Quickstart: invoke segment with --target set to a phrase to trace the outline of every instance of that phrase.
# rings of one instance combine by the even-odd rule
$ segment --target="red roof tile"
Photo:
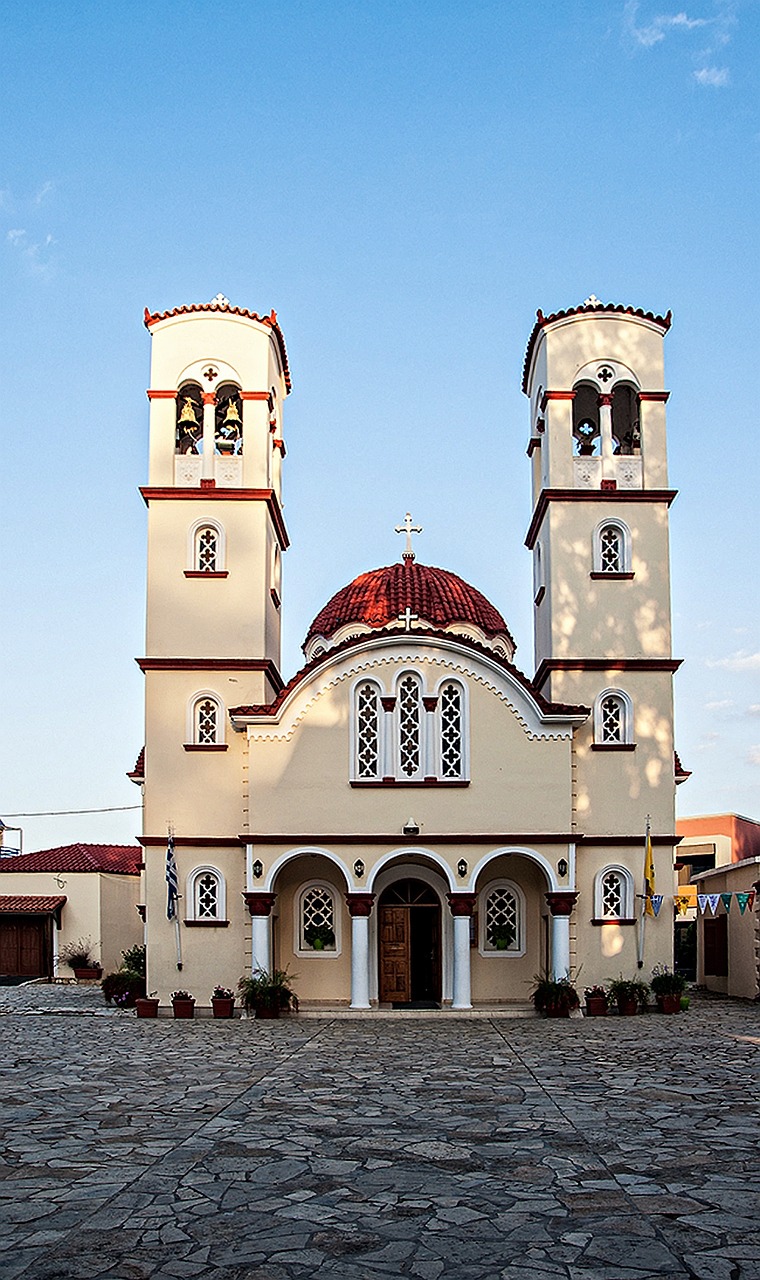
[[[67,896],[19,895],[0,895],[0,914],[52,914],[60,910],[67,901]]]
[[[145,746],[143,746],[140,751],[136,760],[133,770],[129,771],[126,776],[136,784],[140,784],[144,782],[145,776]]]
[[[535,347],[542,329],[553,322],[577,315],[588,314],[609,314],[628,315],[653,322],[666,331],[670,328],[673,313],[669,310],[664,317],[653,313],[620,304],[594,302],[570,308],[545,316],[541,310],[537,310],[536,321],[528,342],[523,368],[522,391],[528,395],[528,376]]]
[[[271,328],[279,349],[285,383],[288,391],[292,390],[292,385],[284,337],[278,322],[276,312],[273,308],[269,316],[261,316],[250,310],[215,301],[209,303],[184,305],[162,312],[151,313],[146,306],[144,313],[144,324],[149,329],[161,321],[181,315],[206,312],[236,315],[253,320]]]
[[[304,646],[315,635],[329,637],[348,624],[363,624],[377,630],[395,623],[408,607],[421,624],[443,629],[451,623],[469,623],[478,627],[488,636],[506,635],[514,643],[502,616],[479,591],[451,572],[406,559],[402,562],[365,573],[336,593],[311,624]]]
[[[106,872],[114,874],[138,875],[143,855],[139,846],[88,844],[79,843],[0,859],[0,872]]]

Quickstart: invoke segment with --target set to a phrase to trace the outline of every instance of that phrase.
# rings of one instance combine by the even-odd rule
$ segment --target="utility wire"
[[[45,811],[21,813],[12,813],[4,815],[7,818],[30,818],[42,816],[58,816],[92,814],[141,809],[142,805],[138,804],[129,806],[116,806],[104,808],[56,811]]]

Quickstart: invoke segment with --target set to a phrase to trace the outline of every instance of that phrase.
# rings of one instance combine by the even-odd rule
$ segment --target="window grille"
[[[612,526],[607,526],[601,530],[600,539],[600,572],[617,573],[623,570],[622,552],[622,538],[620,530]]]
[[[399,755],[401,772],[410,777],[420,772],[420,694],[418,682],[413,676],[407,676],[400,682],[398,695],[399,717]]]
[[[218,542],[216,531],[211,528],[207,527],[200,530],[197,535],[197,570],[203,572],[215,572],[217,568]]]
[[[212,699],[204,699],[197,706],[196,712],[197,718],[197,742],[202,745],[214,744],[217,740],[217,726],[218,710],[217,705]]]
[[[364,684],[359,688],[357,703],[357,745],[358,777],[363,778],[374,778],[378,776],[379,768],[379,723],[377,690],[370,684]]]
[[[488,894],[486,901],[485,944],[487,951],[519,951],[519,905],[515,894],[505,887],[497,887]]]
[[[301,930],[300,949],[309,951],[313,946],[312,938],[319,937],[320,933],[332,935],[332,942],[323,940],[322,950],[335,950],[335,922],[334,901],[332,892],[324,886],[315,886],[304,893],[302,900],[301,915]]]
[[[601,702],[601,739],[603,743],[622,743],[624,739],[624,708],[620,699],[610,695]]]
[[[602,880],[602,916],[619,919],[624,915],[624,886],[620,874],[613,871],[605,874]]]
[[[217,877],[208,871],[197,878],[195,884],[195,919],[216,919],[218,915],[219,893],[219,885]]]
[[[443,778],[457,778],[462,776],[462,692],[455,684],[448,684],[441,691],[441,769]]]

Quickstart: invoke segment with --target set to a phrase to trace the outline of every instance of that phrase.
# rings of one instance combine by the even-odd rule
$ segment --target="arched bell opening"
[[[242,401],[239,388],[233,383],[224,383],[216,390],[215,424],[215,453],[225,455],[237,455],[243,452]]]
[[[640,417],[640,404],[637,389],[630,383],[617,383],[612,394],[612,422],[613,452],[617,455],[639,455],[641,450]]]
[[[573,402],[573,434],[576,445],[576,451],[579,456],[598,456],[601,450],[601,441],[598,400],[599,394],[597,385],[583,382],[578,384],[573,388],[575,395]]]
[[[197,455],[202,453],[203,433],[203,393],[200,385],[194,382],[186,382],[179,388],[176,404],[176,420],[175,453],[179,455]]]

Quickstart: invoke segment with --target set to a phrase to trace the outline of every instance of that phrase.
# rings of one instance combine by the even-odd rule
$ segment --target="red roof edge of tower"
[[[277,343],[280,354],[285,382],[288,392],[293,389],[284,336],[278,322],[276,310],[272,309],[269,316],[262,316],[248,309],[214,302],[203,304],[187,304],[162,312],[151,313],[146,306],[144,313],[144,326],[150,330],[153,326],[164,320],[187,314],[200,313],[225,314],[234,315],[253,320],[270,328]]]
[[[672,322],[672,311],[670,310],[663,316],[638,308],[617,304],[596,302],[573,307],[546,315],[538,308],[536,315],[536,320],[527,345],[523,368],[522,391],[527,395],[528,376],[535,348],[541,331],[551,323],[577,315],[588,314],[608,314],[627,315],[652,322],[667,332]]]

